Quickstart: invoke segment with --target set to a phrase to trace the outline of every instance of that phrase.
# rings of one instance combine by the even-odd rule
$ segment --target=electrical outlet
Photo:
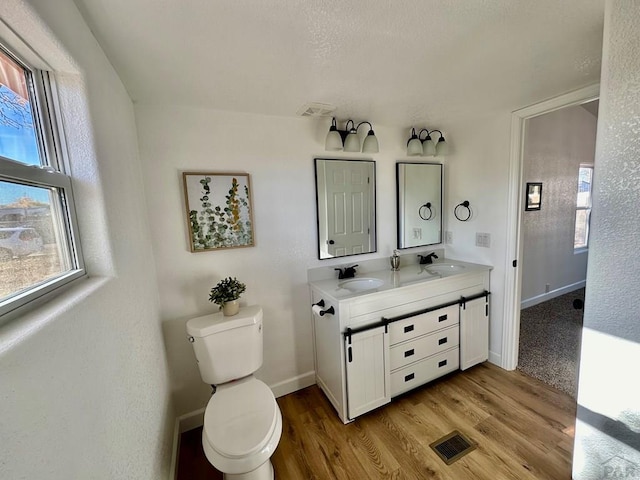
[[[450,231],[445,231],[445,244],[452,244],[453,242],[453,233]]]
[[[413,238],[418,240],[422,239],[422,229],[418,227],[414,227],[413,230]]]
[[[477,232],[476,235],[476,246],[480,247],[489,248],[490,246],[491,239],[491,235],[488,233],[483,233]]]

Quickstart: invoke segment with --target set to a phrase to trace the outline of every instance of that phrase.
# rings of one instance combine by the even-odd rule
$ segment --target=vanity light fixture
[[[345,125],[345,130],[338,130],[335,117],[334,117],[325,141],[325,150],[338,151],[343,150],[347,152],[379,153],[379,145],[371,124],[366,121],[361,122],[356,126],[353,120],[348,120]],[[363,124],[369,125],[369,131],[361,147],[357,132]]]
[[[407,156],[443,156],[448,154],[448,146],[442,133],[440,130],[429,130],[423,127],[417,135],[416,134],[415,128],[412,128],[410,137],[407,143]],[[431,136],[434,132],[439,134],[437,145],[433,140]],[[423,140],[422,136],[426,131],[426,135]]]

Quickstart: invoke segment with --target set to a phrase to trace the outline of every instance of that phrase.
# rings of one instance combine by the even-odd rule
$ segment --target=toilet
[[[223,316],[222,312],[190,319],[186,326],[189,339],[192,343],[203,382],[214,385],[215,391],[205,409],[202,443],[207,460],[229,480],[273,480],[274,472],[270,458],[277,446],[282,432],[282,418],[280,410],[271,389],[252,375],[263,363],[262,310],[259,306],[242,307],[239,313],[233,316]]]

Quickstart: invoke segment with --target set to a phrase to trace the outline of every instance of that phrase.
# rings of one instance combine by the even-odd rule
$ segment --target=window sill
[[[574,251],[574,255],[583,254],[589,253],[588,252],[588,247],[582,247],[578,248],[575,248]]]
[[[3,316],[0,327],[0,355],[20,344],[27,338],[33,335],[60,316],[70,310],[76,305],[104,286],[111,279],[107,277],[91,277],[83,276],[57,289],[50,295],[46,295]]]

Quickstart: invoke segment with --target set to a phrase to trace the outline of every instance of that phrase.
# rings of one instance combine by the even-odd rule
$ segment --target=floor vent
[[[456,430],[429,445],[448,466],[462,457],[476,448],[476,444],[457,431]]]

